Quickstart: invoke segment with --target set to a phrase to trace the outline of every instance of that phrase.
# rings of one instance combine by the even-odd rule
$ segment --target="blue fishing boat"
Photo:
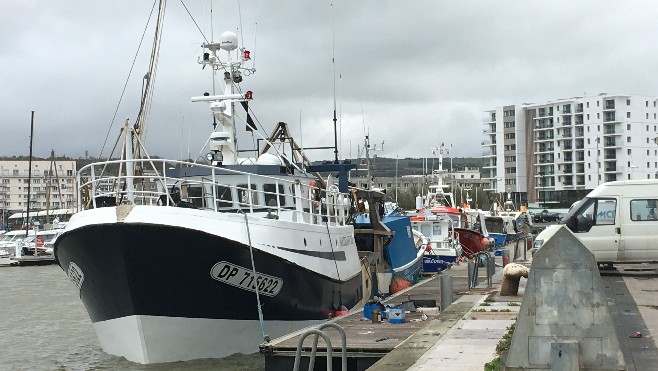
[[[385,215],[382,218],[382,223],[395,234],[385,242],[384,257],[391,269],[394,276],[402,277],[412,283],[416,283],[420,275],[422,258],[424,253],[424,249],[418,248],[415,243],[409,216]],[[368,234],[358,234],[356,238],[356,243],[359,251],[373,251],[374,241],[375,236]],[[367,229],[371,228],[370,218],[368,214],[358,214],[354,222],[354,229]]]

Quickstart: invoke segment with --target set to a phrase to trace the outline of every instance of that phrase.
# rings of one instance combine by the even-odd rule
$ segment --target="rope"
[[[339,288],[338,292],[339,298],[339,306],[343,306],[342,299],[342,282],[337,264],[337,261],[335,255],[334,249],[330,232],[329,227],[329,219],[327,219],[326,225],[328,237],[329,237],[329,241],[332,253],[332,255],[336,270],[339,283]]]
[[[255,287],[255,291],[257,300],[257,306],[259,318],[259,322],[261,330],[261,333],[265,342],[269,342],[270,340],[269,335],[265,334],[263,314],[262,309],[262,305],[260,299],[258,284],[256,283]],[[245,222],[247,230],[249,248],[250,252],[250,256],[252,268],[252,272],[255,280],[257,277],[253,253],[253,248],[251,239],[249,226],[248,219],[248,215],[244,213],[243,214],[245,217]]]
[[[144,39],[149,23],[154,11],[157,0],[154,2],[146,24],[135,55],[121,94],[118,102],[113,116],[104,142],[101,150],[98,157],[102,158],[102,154],[106,145],[115,120],[121,103],[127,87],[128,83],[136,62],[137,57],[141,48],[142,43]]]

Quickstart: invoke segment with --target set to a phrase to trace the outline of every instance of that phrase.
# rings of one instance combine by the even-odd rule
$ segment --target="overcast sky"
[[[287,123],[304,146],[333,145],[332,6],[333,2],[337,102],[341,118],[341,158],[354,157],[367,129],[373,143],[386,142],[380,156],[422,157],[440,142],[453,145],[453,156],[480,156],[483,111],[505,104],[545,101],[604,92],[658,96],[658,47],[658,2],[648,1],[318,1],[241,1],[243,44],[252,51],[257,72],[242,82],[241,89],[254,91],[253,111],[268,134],[279,120]],[[30,111],[35,110],[35,156],[48,156],[51,148],[58,154],[72,156],[99,156],[109,129],[109,139],[103,155],[107,156],[125,119],[134,122],[138,112],[142,79],[147,70],[153,34],[154,14],[111,130],[110,126],[153,4],[150,0],[77,1],[69,0],[2,0],[0,4],[0,155],[28,155]],[[179,1],[170,0],[166,11],[157,77],[146,142],[148,153],[173,158],[185,157],[189,148],[194,158],[210,134],[212,118],[205,103],[191,103],[189,98],[211,90],[211,74],[197,63],[203,37]],[[184,0],[188,8],[207,38],[217,40],[222,31],[239,29],[238,0],[213,2],[212,23],[209,0]],[[252,138],[239,123],[240,148],[252,148]],[[333,159],[332,150],[308,153],[314,159]]]

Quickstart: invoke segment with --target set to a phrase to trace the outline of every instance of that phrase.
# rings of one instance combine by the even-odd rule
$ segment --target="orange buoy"
[[[398,276],[394,277],[390,285],[389,289],[390,294],[392,295],[405,289],[411,286],[413,284],[405,278]]]
[[[481,240],[481,244],[484,246],[488,246],[490,244],[490,240],[486,237],[483,237]]]

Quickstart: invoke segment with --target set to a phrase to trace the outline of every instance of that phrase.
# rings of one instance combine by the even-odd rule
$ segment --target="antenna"
[[[335,159],[335,163],[338,164],[338,148],[337,127],[336,104],[336,80],[335,57],[335,37],[334,30],[333,7],[333,2],[331,5],[331,13],[332,35],[332,55],[333,77],[333,115],[334,133],[335,145],[334,149]]]
[[[243,33],[242,20],[241,8],[241,4],[240,0],[238,0],[238,7],[239,17],[239,21],[240,27],[239,25],[240,31],[240,36],[241,40],[240,42],[242,47],[244,47]]]

